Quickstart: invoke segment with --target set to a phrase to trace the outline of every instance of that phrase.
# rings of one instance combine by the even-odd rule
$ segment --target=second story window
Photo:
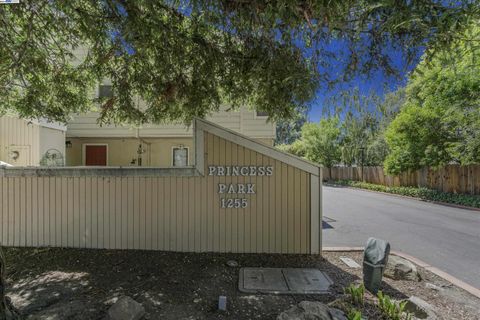
[[[256,117],[268,117],[268,113],[264,111],[256,111]]]
[[[107,85],[104,84],[100,85],[99,86],[99,98],[109,98],[113,96],[112,86],[111,85]]]

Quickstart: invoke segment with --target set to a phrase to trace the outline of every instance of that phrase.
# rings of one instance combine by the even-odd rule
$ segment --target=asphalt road
[[[347,188],[323,187],[323,199],[324,231],[323,236],[324,246],[363,246],[370,235],[390,242],[392,250],[402,251],[418,258],[480,289],[480,211],[453,208],[412,199],[408,199],[377,193]]]

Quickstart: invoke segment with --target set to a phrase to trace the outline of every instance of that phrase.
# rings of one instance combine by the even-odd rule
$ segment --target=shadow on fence
[[[384,172],[383,167],[364,167],[362,172],[362,167],[343,167],[323,168],[323,180],[345,180],[364,181],[370,183],[388,186],[404,186],[425,187],[445,192],[480,195],[480,165],[471,165],[467,166],[453,165],[449,165],[438,169],[426,168],[418,170],[405,172],[397,176],[392,176],[388,175]]]

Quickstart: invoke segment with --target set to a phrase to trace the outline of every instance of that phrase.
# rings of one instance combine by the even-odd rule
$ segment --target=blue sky
[[[333,88],[327,88],[324,86],[317,91],[316,98],[312,101],[309,113],[309,121],[317,122],[324,114],[323,112],[332,105],[328,101],[337,96],[343,91],[350,91],[358,87],[360,94],[367,95],[374,93],[382,97],[387,93],[394,91],[398,88],[406,85],[407,81],[408,73],[413,70],[416,65],[419,61],[423,49],[419,50],[417,59],[411,64],[407,65],[406,60],[402,53],[398,50],[394,48],[390,48],[385,50],[392,62],[399,72],[398,77],[394,76],[388,76],[381,70],[373,70],[371,74],[367,75],[359,75],[347,82],[340,83]],[[341,62],[336,61],[332,61],[329,67],[323,71],[336,76],[341,76],[342,72]],[[340,56],[345,53],[345,43],[339,42],[331,44],[329,49],[336,53]]]
[[[406,85],[406,80],[407,72],[403,70],[401,79],[385,76],[382,72],[377,72],[370,77],[358,77],[350,81],[343,84],[343,85],[333,89],[320,89],[317,91],[317,95],[315,99],[312,103],[311,108],[308,113],[309,121],[318,122],[322,115],[322,111],[330,105],[329,100],[335,96],[338,95],[344,90],[348,91],[358,87],[361,94],[367,95],[373,92],[374,93],[382,97],[386,93],[393,91],[397,88]]]

